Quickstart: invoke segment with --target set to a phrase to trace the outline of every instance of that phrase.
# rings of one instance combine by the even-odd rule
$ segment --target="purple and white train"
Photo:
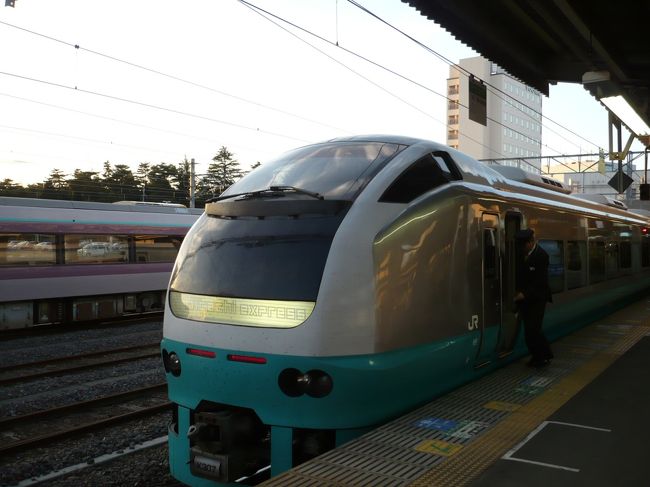
[[[187,209],[181,205],[129,202],[118,204],[0,197],[0,330],[29,327],[35,325],[103,320],[129,315],[163,310],[167,285],[174,261],[183,238],[202,210]]]

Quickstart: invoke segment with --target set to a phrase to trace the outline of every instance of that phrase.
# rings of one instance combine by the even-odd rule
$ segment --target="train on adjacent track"
[[[273,476],[404,413],[449,390],[527,354],[514,305],[516,267],[519,260],[515,232],[531,227],[550,258],[549,278],[554,298],[546,313],[543,330],[553,340],[628,302],[650,287],[650,221],[612,198],[597,202],[575,197],[557,181],[513,167],[490,167],[446,146],[421,139],[386,136],[357,136],[301,147],[257,168],[211,202],[183,241],[171,278],[165,310],[162,352],[175,417],[168,433],[172,475],[189,485],[213,485],[232,482],[270,464]]]
[[[134,202],[116,204],[5,197],[0,197],[0,330],[24,328],[40,325],[106,320],[145,313],[162,311],[171,269],[183,238],[203,210],[192,210],[176,205]]]

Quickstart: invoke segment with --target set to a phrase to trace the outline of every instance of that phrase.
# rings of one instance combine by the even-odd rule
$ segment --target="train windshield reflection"
[[[331,142],[304,147],[290,152],[273,161],[264,164],[225,191],[222,196],[239,193],[246,193],[265,189],[274,186],[292,186],[320,194],[327,199],[340,199],[351,200],[359,189],[363,187],[382,166],[386,162],[407,146],[376,142]]]

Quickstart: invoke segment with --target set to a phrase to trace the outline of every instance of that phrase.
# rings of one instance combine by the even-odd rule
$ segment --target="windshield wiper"
[[[283,197],[287,193],[293,193],[305,195],[321,200],[325,198],[318,193],[309,191],[292,186],[271,186],[266,189],[242,193],[228,195],[212,198],[206,201],[206,203],[210,203],[232,198],[241,197],[244,199],[251,199],[259,197],[265,197],[270,196]]]

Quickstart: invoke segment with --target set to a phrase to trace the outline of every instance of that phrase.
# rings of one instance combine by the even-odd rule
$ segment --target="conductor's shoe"
[[[550,363],[550,359],[532,359],[526,364],[530,367],[537,368],[541,368],[546,366]]]

